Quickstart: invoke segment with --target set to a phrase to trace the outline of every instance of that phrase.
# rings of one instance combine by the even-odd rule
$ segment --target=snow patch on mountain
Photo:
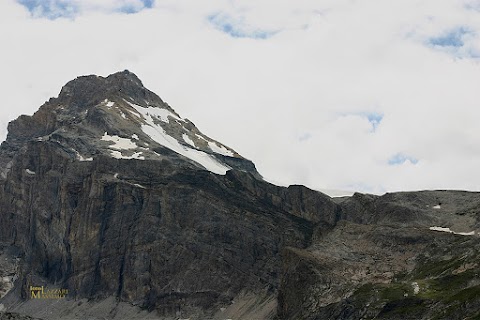
[[[141,152],[135,152],[133,155],[129,156],[125,156],[119,151],[117,151],[111,150],[111,156],[117,159],[130,159],[145,160],[145,157],[141,155],[143,153]]]
[[[80,154],[78,154],[77,157],[78,160],[82,162],[89,161],[93,161],[93,157],[84,158],[86,157],[84,157]]]
[[[202,151],[192,149],[185,146],[181,144],[174,138],[168,135],[161,127],[151,123],[147,125],[142,125],[142,129],[144,133],[148,135],[151,139],[164,146],[198,163],[208,170],[214,173],[224,175],[230,168],[222,164],[215,159],[210,155]]]
[[[214,152],[225,156],[231,156],[231,158],[234,154],[231,151],[227,149],[222,145],[219,146],[217,143],[210,141],[208,143],[209,148]]]
[[[204,137],[198,134],[195,134],[197,137],[206,141],[207,141]]]
[[[475,235],[475,231],[467,232],[455,232],[450,229],[451,228],[445,227],[441,227],[433,226],[435,227],[430,227],[429,230],[436,231],[451,233],[459,235],[467,236],[471,236]]]
[[[134,103],[129,102],[125,100],[127,103],[146,119],[159,119],[165,123],[169,123],[169,117],[171,117],[178,120],[183,120],[170,111],[166,109],[154,107],[148,106],[150,107],[145,108]]]
[[[107,99],[105,99],[104,102],[105,102],[107,107],[111,107],[116,103],[111,101],[110,101]]]
[[[110,136],[106,131],[100,140],[105,141],[114,142],[114,144],[109,146],[110,149],[123,150],[128,150],[137,148],[137,145],[129,139],[120,137],[115,135],[114,136]]]
[[[183,134],[182,137],[185,142],[190,145],[194,147],[196,147],[194,142],[187,134]]]
[[[223,175],[231,168],[219,162],[212,156],[202,151],[190,148],[182,144],[174,138],[166,133],[164,129],[159,125],[155,124],[153,117],[144,110],[139,110],[144,117],[146,124],[142,124],[141,128],[144,133],[159,144],[172,150],[179,154],[188,158],[198,163],[206,169],[214,173]]]
[[[107,146],[110,149],[115,149],[110,151],[111,156],[118,159],[130,159],[145,160],[145,157],[141,155],[144,152],[136,152],[132,155],[128,156],[123,155],[121,151],[136,149],[139,147],[128,138],[123,138],[115,135],[111,136],[106,132],[105,132],[101,139],[103,141],[113,142],[115,144]]]
[[[134,115],[139,118],[142,118],[141,114],[137,112],[134,106],[138,106],[134,104],[124,99],[123,99],[125,103],[126,103],[132,108],[128,108],[127,111],[128,111]],[[134,99],[130,98],[131,99],[133,100]]]

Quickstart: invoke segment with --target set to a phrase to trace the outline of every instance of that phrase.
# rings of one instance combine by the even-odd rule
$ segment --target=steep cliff
[[[21,266],[16,283],[18,296],[28,301],[28,288],[32,285],[49,284],[68,289],[68,299],[87,299],[99,301],[113,297],[161,316],[209,317],[231,304],[236,297],[248,295],[274,298],[278,288],[281,269],[280,251],[287,246],[305,248],[310,244],[313,232],[319,226],[330,229],[338,219],[339,208],[329,197],[301,186],[282,188],[263,182],[252,163],[233,150],[201,134],[191,122],[183,119],[156,95],[146,89],[131,72],[122,72],[105,78],[95,76],[81,77],[67,84],[58,97],[50,100],[32,116],[22,116],[9,124],[9,135],[0,150],[3,167],[3,178],[0,190],[0,242],[20,248],[22,253]]]
[[[356,193],[352,197],[332,198],[303,186],[278,187],[264,181],[252,162],[229,147],[201,133],[191,121],[184,119],[159,97],[147,89],[133,73],[124,71],[106,77],[90,76],[79,77],[65,85],[57,98],[50,99],[32,116],[21,116],[9,124],[9,133],[0,150],[0,312],[7,310],[45,319],[333,319],[472,319],[480,316],[479,266],[480,193],[459,191],[433,191],[390,193],[380,196]],[[31,286],[41,286],[65,290],[69,293],[62,299],[32,299]],[[1,317],[20,317],[9,312]]]

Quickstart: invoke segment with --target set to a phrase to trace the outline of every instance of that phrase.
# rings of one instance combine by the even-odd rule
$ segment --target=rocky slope
[[[279,252],[284,246],[307,247],[316,224],[332,225],[337,221],[336,205],[326,196],[303,187],[280,188],[262,181],[253,164],[231,149],[201,134],[191,122],[181,118],[157,96],[146,89],[134,75],[126,71],[103,78],[95,76],[81,77],[67,84],[58,97],[50,100],[32,116],[22,116],[9,124],[9,135],[0,150],[3,173],[0,195],[0,241],[20,249],[22,256],[15,294],[28,302],[28,288],[32,285],[48,285],[69,289],[69,300],[86,298],[100,301],[112,297],[161,316],[190,316],[209,317],[231,304],[236,297],[274,297],[278,287],[281,264]],[[317,211],[316,204],[328,204],[322,212]],[[12,307],[19,302],[6,299]]]
[[[279,187],[263,181],[252,163],[230,148],[204,135],[188,120],[182,118],[155,94],[145,88],[134,74],[124,71],[106,77],[88,76],[75,79],[62,88],[59,97],[50,99],[32,116],[22,116],[10,123],[7,139],[0,147],[0,241],[1,245],[0,280],[1,302],[5,309],[45,319],[355,319],[382,318],[443,319],[475,317],[478,309],[478,257],[480,197],[478,193],[443,191],[387,194],[381,197],[361,194],[335,199],[302,186]],[[67,298],[59,300],[31,300],[29,289],[31,285],[68,289]]]
[[[21,116],[8,125],[8,137],[2,145],[2,151],[0,155],[1,175],[5,178],[13,159],[26,145],[28,141],[48,142],[62,149],[70,158],[82,161],[92,161],[95,156],[104,155],[119,159],[158,160],[169,160],[180,166],[204,168],[218,174],[223,174],[232,168],[258,175],[252,162],[243,158],[232,149],[202,134],[191,121],[182,118],[155,94],[144,87],[140,80],[132,72],[124,71],[105,78],[96,76],[83,76],[69,82],[62,89],[58,97],[50,99],[32,116]]]
[[[387,194],[381,197],[358,194],[339,201],[343,219],[334,228],[316,237],[307,249],[285,248],[283,255],[284,266],[279,295],[278,319],[476,319],[480,317],[480,265],[478,261],[480,249],[479,193],[446,191]]]

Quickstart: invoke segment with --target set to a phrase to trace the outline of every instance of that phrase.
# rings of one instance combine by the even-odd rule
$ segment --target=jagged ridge
[[[122,159],[132,159],[143,160],[147,159],[168,160],[188,166],[206,169],[218,174],[224,174],[228,170],[234,168],[259,176],[252,162],[242,157],[232,149],[202,134],[191,121],[182,118],[158,96],[144,87],[141,81],[131,72],[123,71],[104,78],[97,76],[83,76],[69,82],[62,89],[58,97],[50,99],[32,116],[22,116],[10,123],[7,139],[2,146],[4,157],[0,161],[3,165],[2,176],[5,177],[11,159],[27,142],[32,141],[59,144],[74,160],[87,161],[99,155],[107,155]]]

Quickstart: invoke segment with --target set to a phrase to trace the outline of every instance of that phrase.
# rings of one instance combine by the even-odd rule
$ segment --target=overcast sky
[[[265,179],[284,185],[302,184],[315,189],[326,188],[378,193],[389,191],[427,189],[455,189],[480,190],[480,0],[207,0],[0,0],[0,83],[1,87],[0,140],[5,139],[7,122],[22,114],[31,114],[50,97],[57,96],[62,86],[79,75],[96,74],[104,76],[126,69],[136,73],[146,87],[157,93],[181,115],[193,121],[202,132],[234,149],[254,162]]]

